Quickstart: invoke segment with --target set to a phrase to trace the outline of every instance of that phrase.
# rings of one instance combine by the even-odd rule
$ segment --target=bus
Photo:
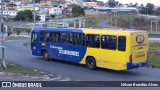
[[[31,41],[31,45],[32,55],[37,56],[41,56],[46,60],[54,59],[57,60],[61,60],[69,62],[77,63],[86,65],[86,67],[92,70],[96,69],[96,67],[104,68],[119,71],[124,70],[128,70],[140,67],[144,67],[147,63],[148,55],[148,34],[146,31],[134,30],[106,30],[94,29],[90,29],[64,28],[35,28],[32,30]]]

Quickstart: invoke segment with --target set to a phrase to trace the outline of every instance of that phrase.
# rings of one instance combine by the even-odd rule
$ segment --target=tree
[[[29,30],[28,28],[26,31],[28,34],[28,36],[31,32],[30,28]]]
[[[155,15],[160,16],[160,7],[158,7],[155,11]]]
[[[35,0],[36,3],[38,3],[42,0]]]
[[[119,7],[120,2],[119,4],[119,1],[115,1],[117,7],[118,5]]]
[[[84,0],[84,2],[92,2],[92,0]]]
[[[9,36],[14,33],[10,30],[8,32],[8,36]]]
[[[139,11],[141,14],[146,14],[146,8],[145,7],[141,7]]]
[[[19,11],[17,14],[16,19],[19,20],[24,20],[24,15],[23,11]]]
[[[136,2],[134,6],[137,7],[138,6],[138,2],[137,4]]]
[[[72,15],[75,17],[82,16],[86,15],[85,14],[84,8],[79,7],[81,6],[75,6],[77,7],[73,7],[72,10]]]
[[[4,0],[4,2],[10,2],[10,0]]]
[[[150,15],[154,13],[154,4],[148,3],[147,2],[146,9],[146,13]]]
[[[124,5],[121,3],[119,3],[119,7],[122,7]]]
[[[55,18],[55,15],[53,14],[51,14],[50,17]]]
[[[21,30],[16,30],[16,34],[19,36],[21,32]]]
[[[110,0],[107,2],[110,7],[115,7],[116,5],[116,4],[115,0]]]
[[[36,20],[39,21],[40,20],[40,16],[36,15]]]
[[[140,7],[144,7],[143,3],[142,5],[141,3]]]
[[[28,20],[32,20],[33,16],[32,11],[28,10],[23,10],[25,11],[19,11],[17,14],[16,19],[19,20],[26,20],[24,21]]]

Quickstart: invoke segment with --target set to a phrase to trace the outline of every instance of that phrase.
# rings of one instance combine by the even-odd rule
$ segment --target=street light
[[[2,35],[1,36],[2,50],[2,67],[6,69],[7,69],[5,62],[4,55],[4,36],[3,23],[3,2],[5,1],[1,0],[1,29]]]

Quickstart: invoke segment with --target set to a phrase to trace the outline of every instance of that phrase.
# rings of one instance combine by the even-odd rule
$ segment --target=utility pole
[[[33,0],[34,8],[34,29],[36,26],[36,17],[35,4],[35,0]]]
[[[118,10],[116,13],[116,27],[118,27]]]
[[[3,23],[3,6],[4,2],[5,1],[1,0],[1,30],[2,34],[1,38],[2,42],[1,40],[2,46],[2,67],[6,69],[7,69],[5,62],[4,55],[4,36]]]

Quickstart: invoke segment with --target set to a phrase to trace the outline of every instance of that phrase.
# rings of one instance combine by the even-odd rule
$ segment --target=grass
[[[99,21],[93,20],[87,20],[86,23],[85,27],[86,26],[88,28],[92,27],[93,28],[102,28],[98,25]]]
[[[149,34],[149,38],[160,38],[160,34]]]
[[[149,43],[149,57],[148,64],[156,67],[160,67],[160,43]]]
[[[28,37],[16,36],[8,36],[4,38],[6,39],[4,40],[22,40],[31,39]]]
[[[15,73],[27,75],[40,75],[42,73],[38,72],[34,72],[36,71],[31,70],[21,67],[15,65],[9,64],[7,64],[7,69],[0,68],[0,72],[6,72],[11,73]]]
[[[32,31],[31,30],[30,28],[13,28],[13,32],[19,31],[23,32],[27,32],[28,30]]]

